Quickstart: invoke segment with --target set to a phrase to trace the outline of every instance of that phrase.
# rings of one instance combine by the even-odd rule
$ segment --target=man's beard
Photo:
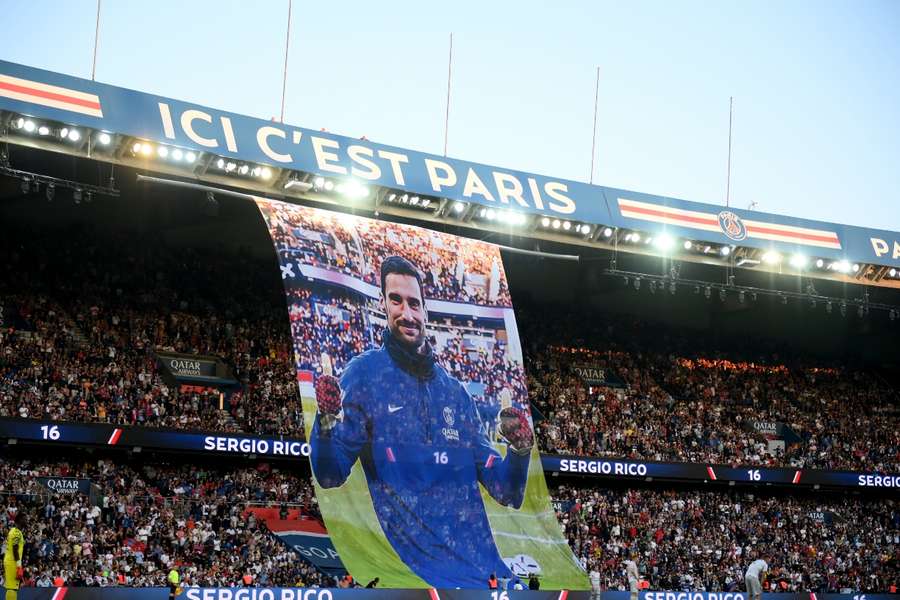
[[[424,326],[419,324],[414,324],[408,321],[396,322],[390,328],[391,336],[399,343],[406,347],[411,351],[418,351],[423,345],[425,339]],[[417,330],[417,334],[412,340],[401,331],[401,327],[413,328]]]

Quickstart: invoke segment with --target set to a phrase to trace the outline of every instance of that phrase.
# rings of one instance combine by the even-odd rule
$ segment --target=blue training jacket
[[[493,449],[474,402],[461,383],[436,364],[431,354],[413,357],[397,347],[386,331],[386,344],[379,349],[367,351],[351,360],[341,376],[343,418],[329,432],[323,429],[317,416],[311,436],[311,463],[319,484],[327,489],[343,484],[358,458],[362,464],[375,510],[386,537],[407,567],[434,587],[483,588],[489,574],[512,577],[497,550],[478,485],[483,484],[493,498],[503,505],[520,508],[527,481],[530,456],[508,452],[505,460]]]

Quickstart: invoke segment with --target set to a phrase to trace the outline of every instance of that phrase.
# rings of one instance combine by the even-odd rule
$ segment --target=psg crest
[[[733,240],[738,241],[745,239],[747,236],[747,230],[745,225],[739,216],[730,211],[722,211],[718,213],[718,220],[720,228],[727,237]]]

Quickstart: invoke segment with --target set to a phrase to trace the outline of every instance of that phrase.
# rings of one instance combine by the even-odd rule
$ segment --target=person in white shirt
[[[758,558],[749,565],[745,574],[745,581],[747,592],[749,596],[749,600],[761,600],[762,589],[762,585],[765,581],[766,576],[769,568],[766,562],[762,558]]]
[[[600,574],[597,569],[597,565],[595,563],[591,569],[589,575],[589,579],[591,587],[591,600],[600,600],[601,595],[600,580]]]
[[[630,600],[637,600],[638,596],[639,580],[639,574],[638,567],[636,562],[637,554],[633,552],[629,554],[629,559],[625,560],[624,564],[626,568],[626,575],[628,582],[630,593]]]

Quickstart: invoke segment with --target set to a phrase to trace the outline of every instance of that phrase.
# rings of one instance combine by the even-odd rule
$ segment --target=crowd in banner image
[[[385,326],[383,311],[378,302],[362,295],[323,285],[310,284],[291,288],[288,294],[290,323],[294,343],[297,370],[310,372],[317,376],[323,374],[340,374],[352,358],[367,350],[381,346]],[[489,413],[492,406],[494,414],[502,406],[527,406],[528,399],[522,362],[515,358],[500,333],[503,324],[486,319],[433,314],[426,330],[437,360],[451,375],[464,383],[472,397]]]
[[[429,299],[508,307],[512,305],[508,285],[497,250],[488,244],[463,240],[452,235],[379,221],[360,219],[338,214],[285,205],[264,209],[276,247],[283,256],[299,265],[303,264],[332,270],[366,282],[376,287],[380,286],[380,268],[382,259],[392,256],[402,256],[412,261],[423,274],[424,294]]]
[[[335,585],[335,581],[277,540],[266,525],[264,507],[280,519],[321,519],[308,473],[262,463],[240,466],[148,457],[140,461],[120,455],[102,458],[75,451],[67,458],[29,458],[7,451],[0,458],[0,525],[5,527],[20,510],[27,515],[25,559],[28,584],[163,586],[167,571],[177,569],[185,586],[250,586]],[[646,487],[626,488],[583,482],[550,488],[557,515],[568,542],[586,570],[600,572],[602,589],[627,589],[623,561],[634,551],[642,580],[653,590],[742,591],[744,569],[758,555],[771,564],[767,590],[802,592],[886,592],[900,580],[900,507],[896,500],[780,490],[754,491]],[[43,475],[89,478],[100,490],[95,506],[84,494],[52,494],[35,482]]]
[[[74,452],[78,460],[28,460],[21,455],[0,457],[0,523],[6,531],[17,512],[27,515],[25,556],[26,584],[40,586],[163,586],[170,569],[177,569],[184,585],[214,586],[333,586],[336,582],[279,541],[253,511],[255,506],[273,506],[295,518],[320,519],[317,504],[308,480],[264,464],[243,468],[203,467],[189,462],[132,464],[121,459],[101,459]],[[85,494],[51,494],[35,482],[42,475],[88,478],[99,488],[99,497],[93,504]]]

